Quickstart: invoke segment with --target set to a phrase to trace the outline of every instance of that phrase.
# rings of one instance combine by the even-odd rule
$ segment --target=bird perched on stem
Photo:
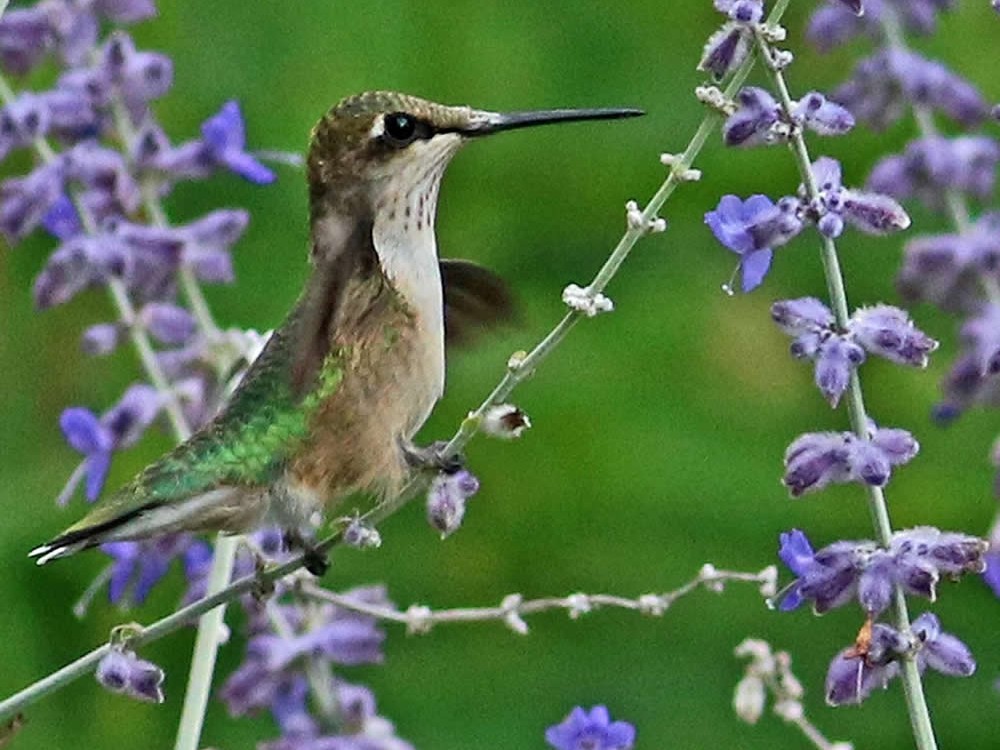
[[[250,368],[229,402],[210,423],[97,505],[81,521],[30,553],[41,564],[108,541],[138,539],[176,531],[245,532],[265,523],[277,524],[306,549],[317,512],[360,490],[387,496],[399,491],[409,469],[454,469],[454,458],[442,455],[438,445],[418,449],[411,441],[444,391],[446,346],[511,317],[511,298],[503,281],[487,269],[467,261],[439,259],[434,228],[439,187],[446,165],[465,142],[490,134],[547,123],[631,117],[642,113],[633,109],[568,109],[502,113],[442,105],[399,93],[368,92],[341,100],[313,129],[307,161],[312,273],[294,308]],[[315,574],[325,570],[325,559],[314,553],[306,566]]]

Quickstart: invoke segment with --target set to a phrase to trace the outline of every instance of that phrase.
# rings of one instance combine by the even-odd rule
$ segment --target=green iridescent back
[[[336,390],[342,377],[341,354],[334,350],[326,356],[313,389],[302,398],[294,393],[291,380],[296,312],[277,330],[224,409],[210,424],[147,468],[133,480],[97,506],[67,532],[100,524],[145,506],[169,504],[224,486],[264,487],[280,476],[285,460],[307,435],[309,419],[319,404]]]

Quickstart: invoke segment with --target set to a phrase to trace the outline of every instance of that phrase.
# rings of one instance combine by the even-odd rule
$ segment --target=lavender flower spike
[[[633,725],[622,721],[611,721],[608,709],[601,704],[588,711],[576,706],[562,723],[549,727],[545,734],[546,743],[556,750],[628,750],[634,746],[636,732]]]

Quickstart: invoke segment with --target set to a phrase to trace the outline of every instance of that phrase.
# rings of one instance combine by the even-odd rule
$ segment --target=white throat
[[[437,397],[444,391],[444,324],[443,295],[434,227],[440,181],[449,160],[460,144],[458,135],[440,135],[427,142],[411,144],[409,151],[379,183],[379,191],[374,201],[373,241],[383,272],[413,311],[423,338],[422,345],[426,351],[426,363],[433,371]]]

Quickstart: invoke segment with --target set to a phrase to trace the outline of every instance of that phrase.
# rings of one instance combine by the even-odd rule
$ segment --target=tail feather
[[[104,542],[108,538],[108,533],[124,525],[149,509],[149,506],[136,509],[104,522],[81,528],[72,528],[47,543],[39,546],[29,552],[28,557],[36,558],[36,564],[40,566],[59,558],[68,556],[87,548],[96,546]]]
[[[36,564],[40,566],[45,564],[52,560],[67,556],[75,553],[89,546],[86,542],[67,543],[63,544],[53,541],[52,543],[44,544],[34,549],[28,553],[29,557],[36,558]]]

